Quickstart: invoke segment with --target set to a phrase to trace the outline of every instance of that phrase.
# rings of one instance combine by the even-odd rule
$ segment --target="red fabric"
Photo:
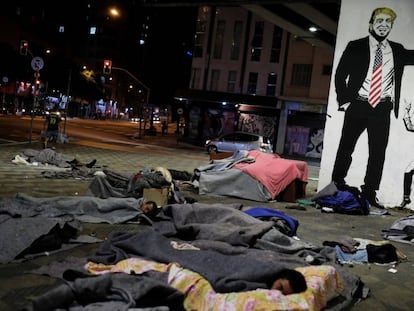
[[[248,174],[262,183],[270,193],[273,199],[289,185],[295,178],[307,183],[308,175],[308,167],[306,162],[302,161],[286,159],[281,158],[279,155],[260,152],[261,151],[251,150],[247,156],[252,157],[256,160],[252,163],[240,162],[233,167],[239,169]]]

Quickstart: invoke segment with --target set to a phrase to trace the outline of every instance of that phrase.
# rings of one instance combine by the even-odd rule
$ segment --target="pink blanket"
[[[240,162],[233,167],[243,171],[262,183],[270,193],[273,199],[289,185],[295,178],[307,183],[308,173],[308,167],[306,162],[302,161],[286,159],[281,158],[279,155],[260,152],[255,150],[249,151],[248,157],[252,157],[256,160],[252,163]]]

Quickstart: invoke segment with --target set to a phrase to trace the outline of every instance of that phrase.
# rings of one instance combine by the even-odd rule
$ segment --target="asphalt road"
[[[140,141],[136,139],[139,135],[139,124],[124,120],[101,120],[79,119],[67,119],[66,122],[62,120],[61,128],[70,138],[89,139],[94,141],[117,142],[128,144],[140,144]],[[28,116],[0,115],[0,137],[5,140],[23,142],[31,139],[37,140],[44,126],[45,119],[38,116],[32,118]],[[169,130],[170,136],[175,130],[175,124],[170,124]],[[161,133],[160,124],[154,123],[158,133]],[[141,137],[144,134],[142,125]],[[146,127],[149,128],[149,123]]]

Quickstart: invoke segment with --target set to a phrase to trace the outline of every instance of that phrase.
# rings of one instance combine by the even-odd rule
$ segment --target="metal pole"
[[[34,94],[32,106],[31,113],[30,129],[29,134],[29,144],[33,143],[32,142],[33,123],[34,117],[34,109],[36,101],[36,83],[35,86],[35,94]]]
[[[119,70],[124,72],[134,79],[137,82],[145,89],[147,93],[146,101],[146,105],[147,109],[149,105],[150,89],[150,88],[141,81],[131,73],[127,70],[125,68],[112,66],[112,69],[115,70]],[[139,138],[141,138],[142,122],[142,113],[141,113],[139,125]],[[144,124],[144,133],[145,131],[145,127],[146,121]],[[151,118],[152,120],[152,116],[151,114]]]
[[[38,86],[36,82],[39,77],[39,71],[36,71],[35,73],[34,86],[33,103],[32,102],[31,115],[30,129],[29,138],[29,144],[33,143],[32,142],[33,125],[34,115],[34,110],[36,105],[37,97]]]
[[[71,80],[72,72],[72,68],[70,68],[69,71],[68,79],[67,90],[66,95],[67,93],[67,101],[65,107],[65,116],[64,121],[63,134],[66,134],[66,125],[67,113],[68,107],[70,100],[69,91],[70,93]]]
[[[34,89],[35,91],[32,105],[31,114],[31,118],[29,134],[29,144],[33,143],[32,142],[33,123],[34,115],[34,108],[36,100],[36,80],[38,79],[39,75],[39,71],[37,70],[35,74],[34,85]],[[34,56],[32,52],[28,49],[27,48],[27,52],[32,58],[32,60]]]

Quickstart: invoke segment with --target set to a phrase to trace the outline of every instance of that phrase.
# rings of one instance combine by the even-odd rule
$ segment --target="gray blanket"
[[[271,200],[271,196],[266,188],[260,182],[244,172],[237,169],[226,169],[228,170],[212,171],[207,171],[201,172],[199,180],[199,194],[203,195],[207,194],[212,195],[233,197],[246,199],[259,202],[267,202]]]
[[[224,254],[215,250],[187,250],[175,249],[171,244],[169,239],[161,234],[153,230],[135,234],[125,233],[114,234],[110,240],[104,242],[98,250],[96,256],[89,258],[95,262],[102,262],[108,264],[130,257],[139,256],[143,256],[164,263],[177,262],[184,267],[199,273],[206,278],[217,292],[234,292],[252,290],[259,288],[268,288],[274,281],[276,276],[286,265],[278,261],[278,255],[273,252],[247,248],[235,254]],[[107,256],[111,252],[111,261]],[[233,247],[228,243],[229,248]]]
[[[25,310],[39,311],[42,310],[64,310],[113,311],[130,310],[163,311],[167,310],[184,311],[183,305],[184,295],[177,290],[167,285],[166,277],[166,273],[156,273],[154,272],[149,275],[131,275],[119,273],[88,277],[84,276],[73,280],[69,280],[38,297],[32,299],[32,304],[28,306]],[[66,274],[70,277],[70,272]]]
[[[99,175],[95,176],[90,185],[86,193],[87,196],[93,196],[101,198],[107,198],[116,197],[120,198],[133,197],[137,198],[142,197],[144,188],[168,188],[171,186],[171,182],[167,181],[161,172],[154,172],[132,173],[128,174],[120,173],[109,170],[104,170],[104,176]]]
[[[65,215],[71,215],[76,219],[83,222],[96,223],[107,223],[112,224],[125,222],[134,218],[141,214],[140,205],[144,198],[110,198],[104,199],[87,196],[65,196],[42,198],[33,197],[22,193],[18,193],[13,201],[13,210],[10,209],[7,204],[1,204],[2,200],[0,200],[0,208],[9,212],[25,214],[26,213],[41,215],[45,217],[59,217]]]
[[[231,157],[219,160],[215,160],[208,164],[200,167],[195,170],[199,172],[199,194],[205,194],[221,196],[226,196],[246,199],[261,202],[266,202],[271,200],[271,196],[266,188],[259,181],[240,170],[231,168],[236,164],[242,162],[251,162],[255,160],[248,157],[248,150],[238,150]]]
[[[259,288],[268,288],[269,283],[282,267],[294,267],[324,263],[334,265],[344,281],[345,290],[341,300],[326,310],[339,310],[353,301],[352,293],[360,283],[358,276],[335,264],[335,255],[333,249],[329,247],[317,247],[309,243],[299,241],[279,233],[272,227],[272,223],[259,220],[247,215],[233,206],[200,204],[195,204],[175,204],[165,207],[159,223],[155,223],[150,230],[138,233],[116,233],[100,245],[95,256],[88,259],[92,261],[107,264],[112,264],[129,257],[140,256],[152,259],[163,263],[176,262],[184,267],[197,272],[204,276],[212,285],[216,291],[221,292],[241,291]],[[200,250],[192,249],[188,250],[176,249],[171,241],[179,243],[189,243]],[[314,259],[309,263],[309,257]]]
[[[139,208],[143,199],[127,198],[113,198],[103,199],[92,197],[73,196],[63,197],[39,198],[32,197],[24,194],[17,194],[15,198],[6,198],[0,199],[0,249],[2,250],[0,254],[0,263],[6,263],[12,261],[18,255],[32,244],[38,238],[48,233],[57,225],[62,228],[65,224],[70,224],[77,229],[79,222],[83,222],[100,223],[104,222],[112,224],[126,222],[139,216],[143,217],[142,212]]]
[[[47,164],[54,165],[61,168],[69,168],[72,166],[67,162],[69,162],[75,159],[73,156],[67,155],[60,153],[48,148],[40,150],[31,149],[27,149],[23,150],[22,155],[24,157],[28,160],[29,163],[37,162],[43,164]]]

